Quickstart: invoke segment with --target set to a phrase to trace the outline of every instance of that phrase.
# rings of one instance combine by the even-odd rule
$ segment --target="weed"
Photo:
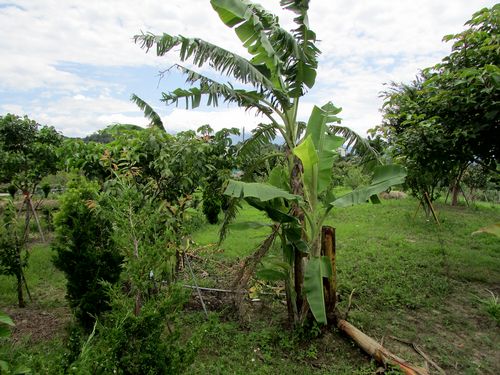
[[[492,317],[495,322],[496,322],[497,326],[500,326],[500,305],[498,296],[494,294],[491,290],[487,290],[490,294],[491,296],[487,298],[478,298],[482,305],[485,312]]]

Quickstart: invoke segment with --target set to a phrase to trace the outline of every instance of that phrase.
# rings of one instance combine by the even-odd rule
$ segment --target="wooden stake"
[[[424,195],[427,204],[429,208],[430,209],[434,219],[439,226],[440,223],[436,213],[431,201],[431,200],[426,191],[424,194]]]
[[[41,236],[42,242],[45,242],[44,234],[43,233],[39,219],[35,209],[34,208],[32,204],[32,202],[30,198],[28,198],[28,204],[31,209],[32,212],[34,217],[37,224],[38,229]]]

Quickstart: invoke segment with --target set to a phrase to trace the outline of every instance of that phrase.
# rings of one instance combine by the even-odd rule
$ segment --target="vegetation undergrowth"
[[[329,223],[336,227],[340,310],[345,312],[350,304],[348,319],[367,333],[404,358],[421,364],[422,358],[392,337],[415,343],[448,373],[494,374],[499,372],[497,356],[499,326],[494,317],[495,300],[492,294],[499,296],[500,260],[498,238],[486,234],[470,235],[479,227],[499,219],[499,206],[481,205],[470,208],[463,206],[455,208],[436,203],[441,227],[428,220],[415,199],[385,201],[377,207],[367,205],[334,211]],[[350,341],[333,330],[325,330],[318,327],[302,331],[290,330],[283,307],[282,287],[278,284],[253,279],[250,321],[240,322],[231,314],[225,293],[205,291],[203,296],[210,315],[208,326],[195,292],[180,316],[168,322],[179,329],[180,339],[189,338],[192,331],[203,326],[204,338],[193,364],[187,370],[188,374],[227,373],[264,374],[300,372],[306,374],[372,374],[378,367]],[[34,301],[25,310],[34,314],[24,316],[60,316],[58,329],[47,327],[51,335],[43,336],[23,321],[22,309],[16,308],[15,284],[11,278],[1,276],[0,309],[8,312],[17,324],[12,341],[3,341],[0,356],[12,362],[25,364],[36,373],[57,373],[69,352],[69,337],[64,327],[70,319],[57,310],[64,293],[64,278],[50,263],[52,252],[46,245],[31,247],[31,262],[25,273]],[[196,242],[188,252],[199,284],[226,290],[241,260],[250,253],[269,230],[263,226],[261,239],[253,238],[255,230],[234,229],[219,249],[216,245],[218,226],[205,224],[193,236]],[[262,214],[245,205],[239,220],[265,220]],[[96,353],[107,344],[94,336],[92,353]],[[185,270],[184,283],[192,284],[192,277]],[[144,327],[143,323],[130,321],[131,326]],[[117,326],[110,325],[107,329],[113,331]]]

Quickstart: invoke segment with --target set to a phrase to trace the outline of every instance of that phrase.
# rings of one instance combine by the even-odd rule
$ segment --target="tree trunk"
[[[336,257],[335,234],[335,228],[328,226],[322,226],[322,232],[321,255],[326,256],[330,259],[332,270],[332,277],[323,280],[324,287],[325,303],[326,312],[328,321],[330,323],[334,322],[335,318],[336,296],[336,287],[337,283],[336,276]]]
[[[457,206],[458,202],[458,195],[460,191],[459,186],[457,183],[455,183],[452,188],[452,195],[451,206]]]
[[[368,354],[374,358],[379,362],[385,365],[389,364],[398,367],[405,375],[427,375],[429,374],[427,370],[413,365],[402,359],[390,352],[380,344],[370,337],[365,334],[345,320],[341,319],[338,319],[337,326],[339,329],[350,337]]]
[[[452,187],[452,197],[451,206],[456,206],[458,203],[458,196],[461,190],[460,184],[462,179],[463,174],[466,168],[461,168],[457,177],[454,182],[453,186]]]
[[[25,303],[23,295],[23,281],[22,276],[20,272],[18,272],[17,274],[16,272],[17,284],[17,289],[18,301],[18,305],[20,308],[24,308],[26,306]]]
[[[295,249],[294,260],[294,275],[295,303],[298,314],[294,320],[294,324],[299,324],[304,321],[309,309],[307,301],[304,296],[303,289],[305,266],[304,258],[308,255],[301,252],[297,249]],[[291,173],[290,180],[291,192],[296,195],[303,196],[303,186],[301,177],[303,173],[303,167],[301,161],[295,156],[293,156],[293,167]],[[292,211],[292,215],[298,218],[298,219],[304,229],[305,221],[304,213],[297,203],[292,203],[295,205]],[[305,236],[305,231],[303,228],[302,233],[303,237]]]

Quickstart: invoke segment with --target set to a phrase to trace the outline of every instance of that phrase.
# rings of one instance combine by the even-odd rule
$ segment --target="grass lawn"
[[[431,358],[449,374],[500,374],[500,306],[495,297],[500,296],[500,239],[487,234],[471,235],[477,228],[500,221],[500,207],[487,204],[455,208],[442,204],[437,204],[441,226],[427,220],[421,210],[414,215],[418,204],[412,199],[384,201],[382,205],[366,205],[336,210],[327,223],[336,228],[340,311],[346,311],[350,294],[353,298],[348,320],[400,356],[422,366],[424,361],[411,347],[396,339],[415,343]],[[248,318],[242,322],[237,320],[229,307],[228,294],[204,293],[212,323],[198,357],[187,373],[199,374],[373,374],[378,367],[348,339],[333,329],[326,330],[316,326],[311,329],[289,330],[286,321],[286,311],[279,283],[268,284],[253,279],[251,286],[259,300],[250,304]],[[47,373],[50,364],[61,358],[68,312],[64,299],[64,277],[50,264],[51,252],[48,246],[36,245],[31,251],[30,265],[26,273],[33,300],[23,312],[15,306],[16,299],[14,278],[0,276],[0,310],[6,310],[16,321],[18,327],[13,340],[1,342],[0,359],[9,358],[26,364],[38,373]],[[270,230],[266,228],[232,230],[223,244],[217,248],[219,226],[206,224],[193,234],[192,263],[199,285],[227,289],[244,256],[251,254]],[[205,320],[197,299],[193,297],[179,321],[187,331],[200,325]],[[245,205],[238,219],[240,223],[250,221],[267,222],[263,214]],[[48,335],[41,334],[27,323],[32,320],[47,328],[51,327],[39,317],[55,322]],[[194,282],[187,270],[183,276],[186,283]],[[257,291],[276,292],[275,295],[257,295]],[[280,256],[276,245],[269,255]],[[438,373],[431,366],[430,373]]]

